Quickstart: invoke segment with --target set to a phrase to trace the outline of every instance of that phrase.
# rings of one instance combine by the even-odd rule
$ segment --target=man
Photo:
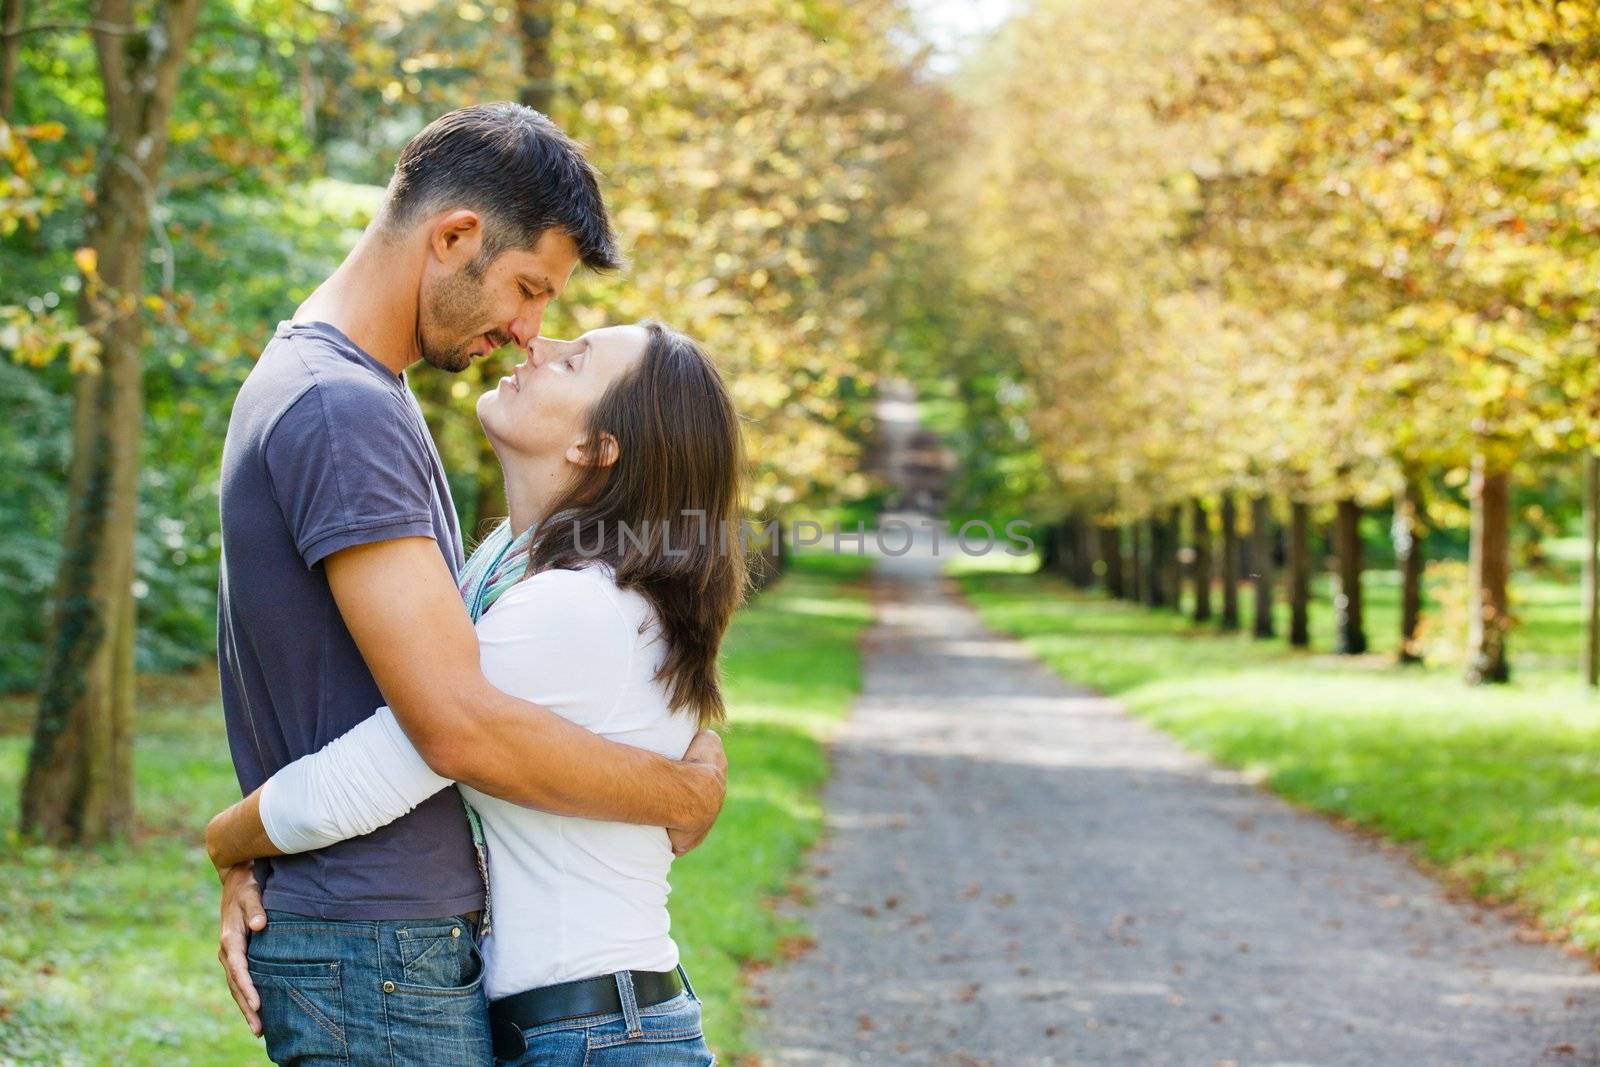
[[[605,271],[621,261],[594,170],[573,143],[537,111],[505,103],[466,108],[435,120],[403,149],[381,211],[345,261],[278,330],[238,395],[224,450],[221,491],[223,545],[218,642],[225,718],[239,783],[247,795],[283,765],[326,744],[387,703],[433,770],[497,796],[557,813],[668,827],[680,852],[699,842],[716,817],[724,792],[725,764],[715,735],[701,734],[681,764],[600,739],[549,712],[494,690],[480,674],[476,636],[455,587],[462,544],[444,471],[403,372],[419,359],[452,373],[509,342],[529,349],[548,303],[562,292],[578,262]],[[225,871],[220,956],[238,1007],[279,1063],[430,1064],[488,1062],[490,1045],[475,941],[484,892],[464,805],[447,789],[387,828],[324,850]]]

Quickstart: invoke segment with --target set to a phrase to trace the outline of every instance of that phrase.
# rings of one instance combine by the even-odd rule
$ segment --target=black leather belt
[[[525,1054],[527,1047],[522,1031],[552,1023],[594,1015],[618,1014],[623,1011],[616,975],[606,975],[521,992],[490,1002],[489,1009],[495,1056],[501,1059],[512,1059]],[[631,972],[636,1006],[641,1009],[666,1002],[681,993],[684,987],[677,971],[661,972]]]

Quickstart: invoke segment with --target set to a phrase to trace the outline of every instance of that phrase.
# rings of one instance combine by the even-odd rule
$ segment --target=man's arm
[[[437,773],[512,802],[558,814],[665,827],[701,837],[715,820],[725,792],[725,765],[718,745],[707,762],[676,762],[632,746],[607,741],[543,708],[510,696],[493,687],[482,675],[475,632],[435,541],[415,536],[346,548],[328,557],[323,564],[342,617],[395,716],[427,764]],[[697,758],[706,759],[709,742],[697,738]]]

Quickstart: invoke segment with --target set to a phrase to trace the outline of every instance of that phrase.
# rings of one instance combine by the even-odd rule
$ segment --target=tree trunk
[[[1354,499],[1346,498],[1338,502],[1335,524],[1336,584],[1334,603],[1337,632],[1336,651],[1341,654],[1358,655],[1367,652],[1368,644],[1364,629],[1362,593],[1363,553],[1360,531],[1361,507]]]
[[[1053,573],[1058,569],[1061,546],[1060,527],[1054,524],[1045,524],[1040,540],[1038,572],[1046,574]]]
[[[1181,613],[1184,570],[1181,556],[1182,544],[1182,524],[1183,508],[1179,505],[1173,505],[1168,510],[1164,519],[1166,549],[1163,565],[1163,583],[1168,605],[1173,610]]]
[[[314,144],[318,143],[318,80],[312,64],[312,53],[310,49],[302,47],[297,50],[297,84],[301,127],[308,141]]]
[[[1081,518],[1076,521],[1074,568],[1072,579],[1075,586],[1083,590],[1093,589],[1095,582],[1096,549],[1093,524],[1091,520]]]
[[[1403,664],[1417,664],[1423,661],[1420,637],[1422,601],[1422,582],[1425,564],[1424,541],[1427,529],[1427,521],[1421,498],[1421,487],[1415,475],[1408,472],[1396,501],[1392,530],[1392,538],[1401,579],[1401,604],[1399,662]]]
[[[1509,559],[1509,470],[1491,463],[1483,453],[1474,455],[1470,489],[1471,517],[1469,560],[1469,659],[1467,679],[1471,684],[1502,683],[1510,680],[1506,646],[1510,622],[1508,604]]]
[[[1274,563],[1274,535],[1269,498],[1264,495],[1252,499],[1252,549],[1254,600],[1253,637],[1268,638],[1275,636],[1274,601],[1275,568]]]
[[[522,62],[522,86],[519,98],[522,104],[548,115],[551,111],[557,90],[551,46],[557,4],[552,0],[517,0],[516,7]]]
[[[15,101],[15,93],[24,9],[23,0],[0,0],[0,60],[0,122],[10,122]]]
[[[1131,581],[1130,599],[1142,604],[1146,598],[1145,588],[1146,574],[1144,559],[1145,555],[1142,536],[1143,526],[1141,522],[1136,521],[1130,524],[1131,537],[1130,570]]]
[[[1311,571],[1309,506],[1301,500],[1292,500],[1290,507],[1291,517],[1288,550],[1288,595],[1290,607],[1289,644],[1294,647],[1305,648],[1310,644],[1309,627],[1310,577]]]
[[[1124,567],[1121,539],[1121,527],[1115,525],[1101,524],[1096,527],[1099,545],[1099,553],[1104,569],[1103,580],[1107,595],[1120,600],[1125,594]]]
[[[21,828],[25,834],[56,843],[93,843],[128,830],[133,818],[132,738],[136,604],[132,595],[140,445],[143,411],[140,301],[154,193],[167,152],[168,124],[182,61],[194,30],[199,0],[178,0],[160,6],[157,26],[134,35],[102,29],[94,34],[105,98],[106,134],[86,236],[96,262],[82,289],[77,312],[101,345],[99,372],[80,374],[75,382],[68,516],[40,690],[38,710],[23,790]],[[103,27],[131,25],[132,0],[109,0],[93,7],[94,22]]]
[[[1078,577],[1081,570],[1080,554],[1081,548],[1080,528],[1082,522],[1075,516],[1068,516],[1060,525],[1059,532],[1058,573],[1072,585],[1078,588]]]
[[[1212,541],[1208,515],[1204,502],[1198,497],[1191,502],[1191,536],[1194,548],[1193,573],[1194,598],[1192,616],[1194,622],[1206,622],[1212,618]]]
[[[1584,529],[1583,574],[1583,613],[1585,632],[1583,667],[1586,684],[1592,688],[1600,684],[1600,456],[1593,451],[1585,451],[1583,465],[1583,503]]]
[[[1070,516],[1062,521],[1058,528],[1057,573],[1071,583],[1077,566],[1075,554],[1077,550],[1077,520]]]
[[[1148,531],[1148,550],[1145,556],[1145,573],[1144,585],[1146,605],[1153,608],[1166,606],[1168,595],[1164,585],[1165,575],[1164,561],[1170,550],[1167,540],[1164,519],[1158,515],[1153,515],[1144,521]]]
[[[1222,494],[1220,510],[1221,540],[1222,611],[1219,622],[1220,628],[1225,631],[1235,631],[1240,628],[1239,587],[1241,566],[1236,504],[1232,492]]]

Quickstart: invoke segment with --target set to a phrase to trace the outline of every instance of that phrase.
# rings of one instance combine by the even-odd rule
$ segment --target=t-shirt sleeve
[[[548,570],[524,580],[505,592],[476,624],[484,678],[506,693],[540,705],[592,731],[602,733],[625,692],[636,644],[637,623],[629,618],[610,593],[610,580],[586,571]]]
[[[376,384],[334,381],[316,383],[284,413],[268,438],[264,455],[274,494],[306,566],[314,567],[332,553],[357,545],[412,536],[434,537],[429,461],[410,422],[412,415],[400,400]]]

